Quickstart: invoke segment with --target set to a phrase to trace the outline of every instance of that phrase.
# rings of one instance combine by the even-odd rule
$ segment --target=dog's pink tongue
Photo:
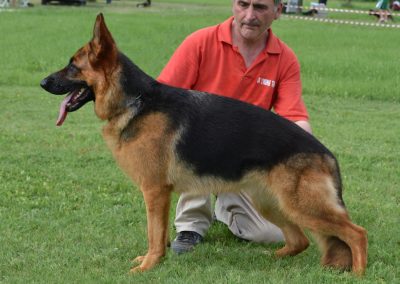
[[[66,109],[67,103],[71,100],[72,96],[72,94],[71,94],[67,96],[66,96],[62,102],[60,106],[58,119],[57,120],[56,124],[57,126],[61,126],[66,118],[67,117],[67,113]]]

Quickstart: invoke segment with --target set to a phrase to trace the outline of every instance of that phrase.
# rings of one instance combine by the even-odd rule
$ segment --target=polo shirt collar
[[[231,28],[233,20],[233,16],[224,21],[219,26],[218,37],[219,41],[224,42],[228,44],[233,45],[232,40]],[[278,54],[282,51],[281,50],[278,38],[274,35],[271,29],[270,27],[268,30],[268,37],[266,46],[263,53]]]

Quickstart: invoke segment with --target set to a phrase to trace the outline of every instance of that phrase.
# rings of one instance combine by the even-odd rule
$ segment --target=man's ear
[[[115,60],[117,52],[116,44],[112,36],[105,23],[104,18],[102,13],[97,15],[93,31],[93,37],[90,43],[91,49],[96,59],[96,61],[100,61],[104,59],[111,60]]]
[[[276,20],[279,19],[282,13],[283,9],[283,4],[282,2],[280,3],[276,6],[275,7],[276,10],[275,11],[274,19]]]

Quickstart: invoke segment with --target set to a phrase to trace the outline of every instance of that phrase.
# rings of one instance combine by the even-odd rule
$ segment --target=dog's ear
[[[105,23],[104,18],[101,12],[97,17],[95,23],[93,31],[93,37],[90,43],[90,46],[95,58],[91,58],[92,63],[99,62],[106,60],[109,64],[113,62],[116,58],[118,52],[117,49],[116,44],[112,36]]]

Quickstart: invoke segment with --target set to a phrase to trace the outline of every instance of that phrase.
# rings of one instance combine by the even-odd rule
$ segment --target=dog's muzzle
[[[68,112],[72,112],[77,110],[87,103],[87,102],[92,101],[95,99],[94,93],[90,87],[84,82],[76,82],[62,78],[64,77],[58,72],[47,77],[40,82],[41,87],[50,93],[57,95],[68,94],[61,103],[59,111],[59,115],[56,124],[57,126],[61,126],[66,118]]]

